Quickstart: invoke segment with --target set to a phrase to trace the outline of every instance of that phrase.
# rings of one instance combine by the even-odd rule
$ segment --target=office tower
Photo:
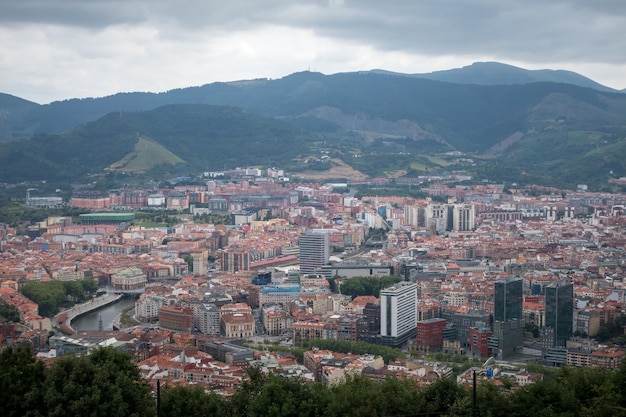
[[[492,342],[490,346],[494,351],[495,356],[499,359],[505,359],[513,354],[516,348],[523,344],[524,325],[522,317],[523,295],[523,283],[521,278],[508,277],[494,283],[494,311],[493,334]]]
[[[404,211],[404,220],[403,224],[407,226],[418,226],[419,218],[419,207],[411,205],[405,205],[403,209]]]
[[[522,319],[523,297],[523,286],[521,278],[507,277],[507,278],[494,282],[494,320],[504,321],[514,319]]]
[[[300,271],[301,275],[317,273],[317,269],[320,268],[327,263],[330,255],[329,246],[329,236],[328,231],[320,229],[314,229],[305,232],[300,235],[299,242],[299,255]]]
[[[381,314],[380,327],[381,336],[383,343],[395,346],[400,346],[410,338],[415,337],[415,333],[417,320],[417,285],[414,283],[403,281],[380,291]]]
[[[430,229],[433,234],[437,233],[440,234],[445,233],[447,227],[448,221],[448,212],[447,205],[443,204],[437,204],[429,203],[425,211],[425,225]]]
[[[573,335],[573,312],[574,308],[573,303],[574,296],[573,289],[573,284],[562,282],[555,282],[545,287],[545,322],[546,328],[551,328],[550,339],[547,343],[553,345],[545,347],[565,347],[566,341]]]
[[[473,205],[465,204],[455,204],[453,208],[452,215],[453,222],[452,231],[473,231],[475,228],[475,210]]]

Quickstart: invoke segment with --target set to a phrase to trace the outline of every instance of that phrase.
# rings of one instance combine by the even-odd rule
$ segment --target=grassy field
[[[111,165],[108,170],[115,171],[138,172],[145,172],[156,166],[165,164],[172,165],[186,162],[162,146],[145,137],[140,137],[137,142],[133,151],[127,155],[121,160]]]

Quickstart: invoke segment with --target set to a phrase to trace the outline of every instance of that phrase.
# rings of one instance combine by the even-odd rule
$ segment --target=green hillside
[[[145,112],[112,113],[99,120],[59,135],[38,135],[29,140],[12,142],[0,146],[0,182],[20,180],[68,180],[112,170],[117,171],[150,171],[154,174],[154,168],[175,165],[181,169],[196,172],[209,169],[250,165],[270,159],[276,163],[287,164],[301,153],[306,151],[314,136],[276,120],[255,115],[237,108],[202,105],[172,105]]]
[[[138,139],[132,152],[128,154],[121,160],[114,163],[107,168],[110,171],[131,172],[142,173],[161,165],[173,165],[185,163],[183,160],[157,143],[145,137],[140,136]]]
[[[626,176],[621,164],[612,160],[613,145],[626,138],[626,94],[606,92],[564,83],[542,82],[512,85],[481,85],[457,84],[391,74],[367,73],[347,73],[327,76],[319,73],[301,72],[276,80],[255,80],[247,82],[219,83],[156,94],[148,93],[125,93],[99,99],[70,100],[43,106],[32,104],[18,117],[8,117],[5,130],[20,125],[23,131],[31,130],[44,132],[65,131],[59,134],[43,133],[24,141],[0,146],[0,181],[11,182],[27,179],[67,179],[111,169],[115,172],[143,172],[154,175],[164,170],[193,172],[237,166],[275,164],[289,170],[324,171],[332,166],[323,156],[339,160],[370,176],[468,171],[473,175],[498,181],[555,183],[573,186],[580,182],[600,187],[612,176]],[[448,152],[460,153],[463,157],[442,165],[433,162],[432,156]],[[163,149],[144,149],[138,137],[146,137]],[[597,165],[572,170],[572,163]]]

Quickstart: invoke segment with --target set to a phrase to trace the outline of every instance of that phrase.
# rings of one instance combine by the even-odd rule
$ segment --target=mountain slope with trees
[[[162,164],[146,171],[153,174],[165,166],[167,172],[175,169],[203,170],[226,166],[265,165],[268,160],[287,168],[325,170],[330,164],[315,164],[316,140],[332,152],[331,156],[371,176],[380,176],[395,172],[424,173],[443,169],[423,156],[430,153],[461,152],[475,159],[470,174],[497,181],[539,183],[570,186],[583,182],[599,188],[611,177],[626,176],[626,162],[614,158],[614,153],[626,136],[626,94],[606,92],[564,83],[543,82],[509,85],[456,84],[414,77],[367,72],[327,75],[302,71],[280,79],[213,84],[170,91],[166,93],[123,93],[99,99],[68,100],[34,108],[5,122],[5,132],[12,126],[21,131],[43,132],[17,145],[15,141],[0,147],[0,179],[15,181],[27,179],[70,178],[101,171],[113,164],[130,158],[142,134],[171,154]],[[301,160],[311,161],[310,167],[302,167]],[[589,163],[595,164],[595,169],[586,169]]]
[[[171,105],[144,112],[121,112],[111,113],[100,119],[65,133],[56,135],[36,135],[32,140],[12,142],[0,146],[0,178],[19,180],[68,180],[101,173],[134,154],[138,143],[142,137],[148,137],[160,149],[164,164],[143,168],[151,168],[152,172],[178,166],[187,171],[199,172],[211,167],[218,169],[229,167],[252,165],[269,159],[286,164],[306,148],[314,136],[275,119],[260,116],[232,107],[197,105]]]
[[[410,76],[448,82],[464,84],[499,85],[526,84],[540,82],[550,82],[570,84],[582,87],[586,87],[605,92],[617,92],[617,90],[607,87],[572,71],[543,69],[539,70],[530,70],[498,62],[476,62],[472,64],[461,68],[431,72],[433,73],[414,74]]]

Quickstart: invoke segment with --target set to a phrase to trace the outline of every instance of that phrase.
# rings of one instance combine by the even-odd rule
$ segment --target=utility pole
[[[161,400],[160,395],[160,384],[161,378],[159,375],[157,378],[157,408],[156,412],[157,417],[160,417],[160,404]]]
[[[477,396],[477,387],[476,376],[476,372],[474,369],[473,374],[473,390],[472,411],[472,416],[474,417],[478,417],[478,413]]]

